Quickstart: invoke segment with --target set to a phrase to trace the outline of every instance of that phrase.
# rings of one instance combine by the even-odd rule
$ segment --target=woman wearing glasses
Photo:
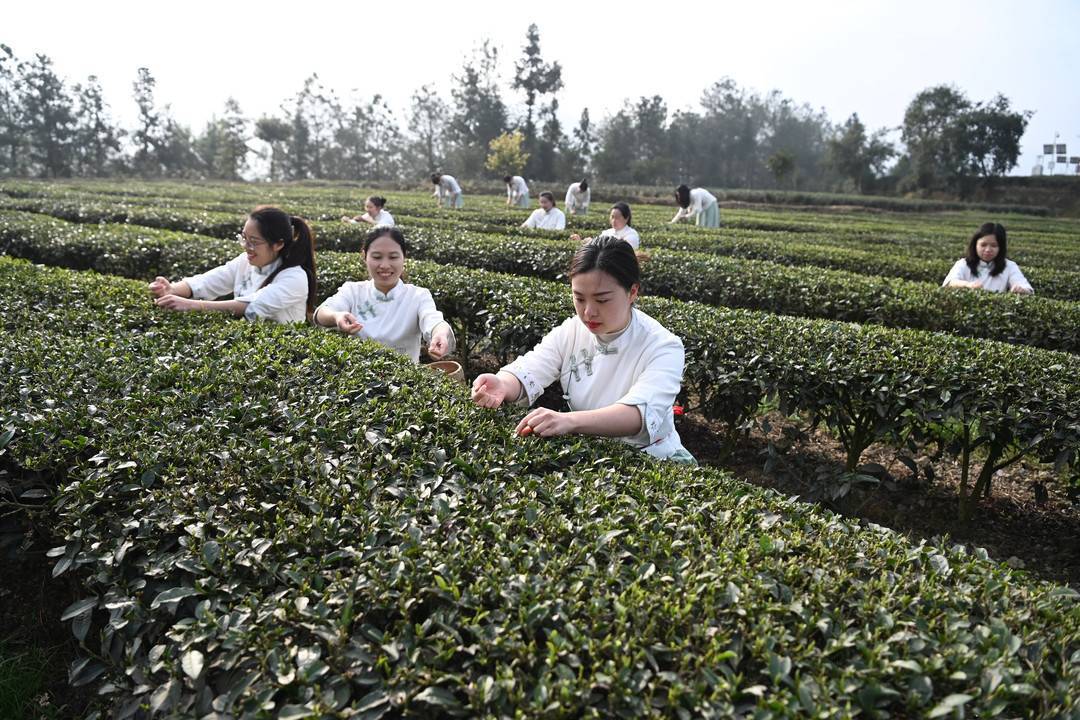
[[[250,213],[238,238],[244,252],[224,265],[174,283],[159,275],[148,285],[157,305],[166,309],[180,311],[217,311],[252,320],[261,319],[284,323],[305,321],[311,315],[316,295],[314,236],[305,220],[288,214],[275,207],[259,206]],[[232,300],[217,299],[230,294],[234,295]]]
[[[472,386],[473,401],[483,407],[495,408],[508,401],[532,405],[550,384],[559,379],[570,412],[536,408],[524,416],[515,430],[521,435],[534,434],[545,437],[574,434],[615,437],[656,457],[694,464],[695,460],[683,446],[674,425],[673,405],[680,388],[684,364],[684,350],[681,340],[648,315],[632,307],[640,289],[640,269],[633,248],[624,240],[604,235],[586,243],[576,253],[568,270],[576,313],[546,335],[535,348],[494,374],[478,375]]]

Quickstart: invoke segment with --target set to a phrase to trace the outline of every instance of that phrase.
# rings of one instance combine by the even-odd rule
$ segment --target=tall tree
[[[111,119],[101,86],[96,76],[90,75],[84,84],[77,84],[74,89],[76,100],[74,138],[75,151],[74,155],[76,175],[102,177],[110,174],[120,160],[121,142],[124,132]]]
[[[248,121],[244,116],[239,104],[233,97],[226,99],[223,115],[218,121],[220,136],[220,148],[213,162],[214,176],[231,180],[240,180],[248,165],[247,157],[250,150],[248,146],[249,134]]]
[[[26,138],[23,128],[25,120],[21,98],[22,94],[21,79],[18,72],[18,61],[9,45],[0,44],[0,175],[21,175],[26,173]]]
[[[138,124],[131,137],[135,145],[135,152],[132,159],[133,171],[145,177],[160,176],[162,169],[158,153],[164,142],[165,129],[160,112],[155,106],[154,91],[157,82],[147,67],[140,67],[137,71],[137,77],[133,84],[134,99],[138,108]]]
[[[912,165],[915,184],[920,188],[925,189],[954,184],[965,174],[964,119],[972,104],[961,91],[953,86],[941,85],[921,91],[906,108],[902,130],[902,140],[906,145]]]
[[[460,75],[453,77],[455,85],[452,91],[453,109],[449,131],[455,145],[454,152],[459,168],[456,172],[464,176],[479,176],[482,172],[489,142],[507,130],[507,110],[500,93],[498,81],[498,50],[485,40],[481,47],[464,63]]]
[[[30,139],[30,158],[38,174],[44,177],[57,177],[70,176],[73,164],[74,103],[63,82],[54,72],[51,59],[42,54],[36,54],[33,62],[20,64],[21,83],[23,87],[23,105],[25,116],[25,128]]]
[[[400,171],[401,149],[401,134],[390,108],[379,94],[365,102],[359,98],[348,111],[342,114],[334,137],[336,146],[332,156],[334,160],[331,175],[338,178],[358,180],[385,180],[395,178]]]
[[[535,119],[537,101],[540,97],[548,94],[553,95],[563,87],[561,66],[558,62],[548,63],[543,60],[540,47],[540,35],[536,24],[531,24],[528,28],[522,57],[515,65],[515,74],[512,84],[513,89],[523,91],[525,96],[526,114],[523,132],[525,139],[525,150],[531,154],[530,164],[525,171],[530,176],[550,177],[546,173],[553,173],[553,159],[554,149],[550,140],[537,138]],[[538,153],[538,147],[541,142],[547,142],[547,147]]]
[[[408,127],[413,139],[411,146],[411,173],[425,175],[436,171],[442,166],[445,150],[446,119],[449,113],[448,106],[430,85],[424,85],[412,94]]]
[[[269,179],[273,181],[285,179],[285,168],[287,160],[287,147],[290,141],[292,129],[289,122],[275,117],[263,116],[256,121],[254,133],[256,138],[266,143],[269,147]]]
[[[592,159],[596,150],[597,141],[596,130],[591,120],[588,108],[584,108],[579,118],[578,124],[573,131],[573,139],[570,145],[572,156],[568,165],[571,169],[569,174],[575,177],[583,176],[591,170]]]
[[[885,137],[887,130],[882,129],[869,136],[857,113],[854,113],[828,142],[827,163],[840,177],[850,180],[856,191],[862,193],[882,174],[886,162],[896,154],[894,147]]]

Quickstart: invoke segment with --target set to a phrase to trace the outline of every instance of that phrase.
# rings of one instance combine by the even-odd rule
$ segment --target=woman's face
[[[977,240],[976,245],[976,250],[977,254],[981,260],[988,263],[993,262],[999,252],[999,245],[997,239],[994,235],[985,235]]]
[[[374,282],[376,289],[386,293],[396,285],[402,274],[404,267],[404,255],[399,244],[390,237],[385,235],[372,242],[367,251],[365,259],[369,275]]]
[[[571,284],[575,309],[578,317],[593,334],[604,334],[616,332],[623,329],[629,321],[632,305],[638,294],[638,286],[634,285],[629,292],[624,288],[609,274],[601,270],[595,270],[575,275],[571,280]]]
[[[626,226],[626,219],[617,208],[612,208],[610,212],[610,224],[613,229],[620,230]]]
[[[240,241],[245,251],[250,265],[259,268],[263,268],[276,260],[284,246],[284,242],[278,242],[271,245],[263,236],[257,222],[253,218],[248,218],[244,225]]]
[[[541,196],[539,199],[539,203],[541,207],[545,212],[549,212],[554,206],[554,202],[550,199],[545,196]]]
[[[364,203],[365,210],[369,216],[373,218],[377,216],[380,210],[371,200],[365,200],[365,205]]]

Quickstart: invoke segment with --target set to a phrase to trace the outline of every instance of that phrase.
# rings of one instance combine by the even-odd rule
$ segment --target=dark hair
[[[991,276],[997,276],[1005,269],[1007,252],[1006,229],[999,223],[988,222],[981,225],[971,238],[967,246],[965,261],[973,275],[977,275],[980,260],[976,247],[978,239],[990,235],[996,238],[998,245],[998,253],[993,262],[993,267],[991,271]]]
[[[278,256],[281,260],[281,264],[264,282],[260,287],[265,287],[272,282],[281,271],[290,267],[300,267],[304,269],[308,280],[307,314],[309,318],[313,312],[317,295],[317,282],[315,258],[315,239],[314,234],[307,222],[301,217],[289,215],[280,209],[272,206],[258,206],[249,213],[249,218],[256,223],[263,238],[272,245],[280,242],[284,244]]]
[[[548,191],[544,191],[539,194],[539,198],[548,198],[554,205],[555,201],[554,195]]]
[[[404,257],[406,254],[406,242],[403,233],[397,227],[383,226],[378,226],[370,231],[366,236],[363,242],[362,247],[363,252],[367,253],[374,242],[383,237],[389,237],[398,244]]]
[[[432,173],[430,177],[432,184],[438,184],[442,176],[440,173]]]
[[[681,184],[675,190],[675,196],[679,206],[685,209],[690,205],[690,189],[686,184]]]
[[[507,183],[508,184],[512,182],[513,178],[511,175],[505,175],[503,179],[505,183]]]
[[[618,210],[622,216],[626,219],[626,223],[629,225],[631,220],[631,210],[628,204],[620,201],[614,204],[611,209]]]
[[[365,199],[370,202],[374,205],[381,210],[385,207],[386,201],[385,197],[377,196],[372,195]]]
[[[584,243],[574,255],[567,273],[569,278],[595,270],[601,270],[614,278],[619,285],[629,292],[635,284],[640,287],[640,266],[634,250],[627,241],[611,236],[601,236]]]
[[[580,191],[584,191],[588,189],[588,183],[587,178],[583,179],[579,182],[579,189]]]

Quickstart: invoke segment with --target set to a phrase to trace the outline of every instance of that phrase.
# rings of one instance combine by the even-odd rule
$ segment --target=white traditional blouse
[[[684,348],[681,340],[645,313],[633,308],[630,324],[620,333],[605,337],[594,334],[574,315],[547,334],[535,348],[503,368],[521,382],[523,393],[519,401],[531,405],[553,381],[559,380],[571,411],[593,410],[619,403],[636,407],[641,414],[642,426],[638,434],[619,439],[656,457],[666,458],[679,453],[688,455],[674,426],[673,405],[680,389],[684,366]]]
[[[433,330],[445,321],[443,315],[436,307],[430,291],[425,288],[405,283],[399,279],[397,285],[385,294],[377,290],[371,280],[344,283],[336,294],[325,300],[319,307],[331,311],[352,313],[364,327],[355,336],[364,339],[373,339],[409,357],[414,363],[418,363],[421,341],[429,341]],[[452,352],[456,344],[454,333],[450,329],[448,352]]]
[[[462,193],[461,187],[453,176],[442,174],[440,178],[439,182],[433,194],[441,199],[445,198],[449,198]]]
[[[627,241],[635,250],[639,248],[640,244],[640,238],[637,232],[630,225],[625,225],[622,229],[616,230],[613,228],[609,228],[600,233],[599,237],[612,236]]]
[[[528,195],[528,187],[524,178],[520,176],[512,176],[510,183],[507,184],[507,196],[510,200],[513,203]]]
[[[566,216],[559,208],[553,207],[548,211],[545,212],[542,207],[534,210],[526,221],[522,223],[522,227],[538,229],[559,230],[564,229],[566,225]]]
[[[374,216],[367,213],[363,214],[370,218],[374,226],[387,226],[392,227],[395,225],[395,221],[392,215],[384,209]]]
[[[680,207],[674,219],[691,218],[702,212],[712,204],[717,203],[717,198],[703,188],[695,188],[690,190],[690,205],[686,208]]]
[[[248,303],[243,317],[249,320],[263,319],[282,323],[305,322],[308,296],[308,275],[302,267],[296,266],[283,269],[268,286],[263,284],[281,263],[280,257],[262,268],[253,267],[248,261],[246,253],[242,253],[228,263],[203,273],[184,279],[190,288],[194,299],[205,300],[215,300],[231,293],[236,300]]]
[[[1032,287],[1016,263],[1006,258],[1004,270],[996,276],[989,275],[994,265],[980,260],[977,272],[973,274],[965,259],[961,258],[953,266],[943,282],[943,286],[947,286],[954,280],[969,282],[977,280],[981,281],[983,290],[994,292],[1007,292],[1016,287],[1026,288],[1029,292],[1034,292]]]
[[[591,188],[581,191],[579,181],[569,185],[566,195],[564,204],[566,211],[572,213],[577,210],[586,211],[590,202]]]

